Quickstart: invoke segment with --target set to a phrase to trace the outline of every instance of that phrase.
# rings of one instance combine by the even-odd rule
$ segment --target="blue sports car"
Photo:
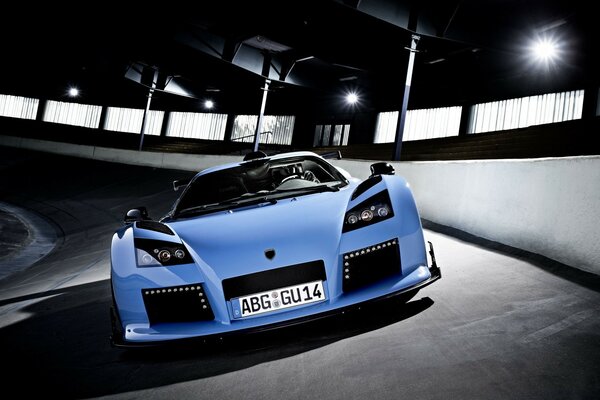
[[[430,242],[427,250],[417,208],[408,184],[403,178],[395,175],[391,165],[383,162],[372,164],[370,177],[362,181],[330,163],[323,157],[310,152],[296,152],[268,156],[260,151],[247,154],[242,162],[213,167],[200,172],[188,181],[174,181],[174,188],[186,187],[169,212],[159,220],[151,220],[143,207],[131,210],[125,216],[125,225],[114,234],[111,251],[111,280],[114,306],[112,310],[112,343],[117,346],[141,346],[176,341],[183,339],[220,337],[230,333],[242,333],[287,325],[341,311],[363,303],[417,291],[441,277]]]

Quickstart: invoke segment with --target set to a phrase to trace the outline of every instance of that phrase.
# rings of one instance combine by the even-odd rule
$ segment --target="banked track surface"
[[[476,399],[589,399],[600,397],[600,296],[596,285],[585,285],[585,275],[571,280],[538,262],[427,230],[426,237],[435,243],[437,256],[444,278],[424,290],[404,306],[393,302],[359,312],[280,331],[229,340],[215,345],[192,348],[145,351],[125,351],[109,347],[110,321],[109,249],[112,232],[120,225],[126,209],[145,204],[155,217],[164,214],[177,196],[171,189],[172,180],[192,175],[188,172],[128,166],[4,148],[0,147],[0,200],[42,215],[56,226],[58,239],[55,249],[41,261],[0,281],[0,332],[4,369],[2,383],[5,393],[55,395],[64,398],[108,397],[112,398],[245,399],[351,399],[355,398]]]

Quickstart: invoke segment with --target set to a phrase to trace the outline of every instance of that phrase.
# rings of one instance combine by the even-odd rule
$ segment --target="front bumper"
[[[268,331],[296,325],[329,317],[353,311],[367,305],[388,300],[416,292],[441,278],[441,271],[436,261],[432,242],[428,242],[429,246],[430,264],[427,268],[429,277],[398,290],[365,300],[356,302],[339,307],[323,311],[318,311],[312,314],[281,321],[251,327],[232,330],[226,330],[218,333],[200,334],[189,337],[161,340],[135,341],[125,340],[124,333],[121,328],[121,323],[115,306],[111,311],[112,333],[110,340],[111,346],[122,348],[143,348],[170,345],[183,345],[188,344],[193,345],[220,342],[227,337],[244,335]]]

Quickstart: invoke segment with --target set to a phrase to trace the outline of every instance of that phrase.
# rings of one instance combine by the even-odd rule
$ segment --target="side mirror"
[[[325,159],[334,159],[341,160],[342,158],[342,156],[341,151],[337,150],[338,151],[329,152],[320,154],[321,157]]]
[[[395,170],[392,165],[386,162],[376,162],[378,163],[374,163],[370,166],[371,172],[371,177],[372,177],[376,175],[393,175],[395,174]]]
[[[131,209],[129,210],[124,218],[124,222],[127,224],[128,223],[132,223],[137,221],[148,220],[150,219],[148,215],[148,213],[146,207],[136,207],[138,208]]]
[[[185,179],[181,179],[173,181],[173,187],[174,191],[178,191],[180,187],[186,186],[191,182],[191,178],[183,178]]]

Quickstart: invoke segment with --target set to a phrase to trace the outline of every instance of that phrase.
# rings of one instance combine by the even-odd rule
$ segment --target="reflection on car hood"
[[[221,279],[267,269],[335,256],[339,245],[345,211],[352,189],[335,192],[328,192],[279,200],[276,204],[266,203],[248,208],[235,209],[169,223],[186,245],[194,251],[193,255],[209,266]],[[271,261],[264,256],[266,249],[275,249],[276,255]]]

